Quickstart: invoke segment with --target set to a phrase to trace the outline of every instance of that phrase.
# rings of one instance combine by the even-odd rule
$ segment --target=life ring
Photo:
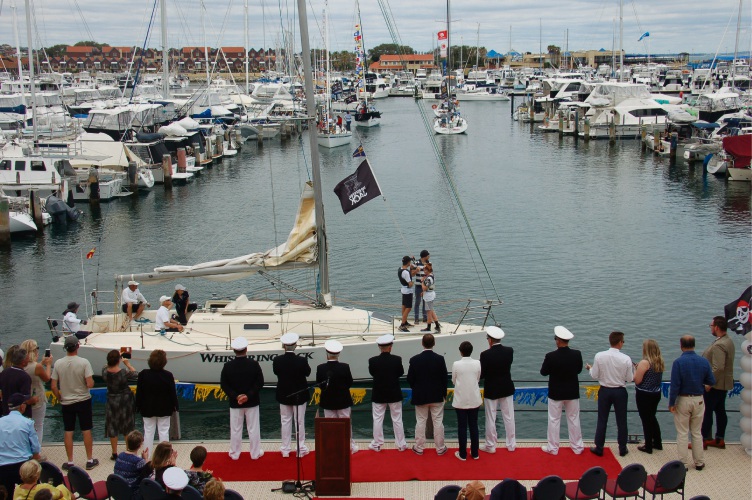
[[[438,106],[435,104],[433,104],[432,107],[432,109],[435,109],[433,110],[437,109]]]

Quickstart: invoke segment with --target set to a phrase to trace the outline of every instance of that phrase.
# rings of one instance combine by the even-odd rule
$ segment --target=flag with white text
[[[364,159],[354,173],[341,181],[335,186],[334,191],[340,201],[343,212],[346,214],[352,210],[381,195],[380,188],[367,159]]]

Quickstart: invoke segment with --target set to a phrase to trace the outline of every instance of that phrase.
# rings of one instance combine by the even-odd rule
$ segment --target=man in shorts
[[[141,316],[145,307],[150,307],[150,305],[142,294],[138,288],[139,283],[135,281],[129,281],[127,288],[124,289],[121,295],[122,311],[128,316],[128,320],[137,319]]]
[[[84,445],[87,457],[86,469],[91,470],[99,464],[98,460],[93,458],[92,417],[92,404],[90,390],[94,385],[92,368],[89,361],[78,356],[79,340],[75,335],[70,335],[65,338],[64,347],[67,355],[55,362],[51,377],[51,388],[54,395],[61,403],[64,428],[64,443],[68,461],[62,465],[62,470],[67,471],[74,465],[73,458],[73,436],[77,418],[83,437]]]
[[[435,277],[434,279],[432,264],[428,261],[424,266],[424,277],[422,281],[422,298],[427,316],[427,324],[426,328],[421,330],[423,332],[430,332],[432,323],[435,325],[435,330],[437,333],[441,333],[441,327],[434,309],[434,302],[436,297],[435,288]]]
[[[402,305],[401,318],[401,323],[398,330],[402,332],[409,332],[409,327],[414,325],[408,323],[408,317],[413,305],[414,282],[413,277],[417,271],[412,262],[413,259],[409,256],[402,257],[402,266],[398,270],[398,276],[401,286]]]

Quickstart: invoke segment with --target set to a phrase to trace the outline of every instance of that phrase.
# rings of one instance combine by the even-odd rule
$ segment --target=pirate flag
[[[724,308],[725,317],[727,321],[729,329],[741,335],[744,335],[752,330],[752,325],[750,322],[750,302],[752,302],[752,286],[749,286],[742,294],[739,299],[727,304]]]
[[[334,191],[340,201],[343,212],[346,214],[380,195],[381,193],[378,183],[374,176],[369,163],[366,158],[359,166],[354,173],[341,181],[335,186]]]
[[[357,99],[357,98],[354,94],[350,94],[352,95],[347,96],[344,101],[347,105],[348,104],[355,102]]]

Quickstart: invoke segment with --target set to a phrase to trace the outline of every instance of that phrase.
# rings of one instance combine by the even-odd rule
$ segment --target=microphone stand
[[[271,490],[272,492],[281,491],[286,493],[290,493],[299,498],[305,498],[310,499],[315,490],[315,481],[302,481],[302,460],[300,446],[298,419],[298,405],[293,405],[293,423],[295,431],[294,435],[296,443],[296,461],[297,477],[294,483],[285,481],[281,488],[276,488]],[[285,397],[291,398],[305,392],[307,393],[311,387],[319,386],[327,382],[315,383],[300,390],[292,393]]]

